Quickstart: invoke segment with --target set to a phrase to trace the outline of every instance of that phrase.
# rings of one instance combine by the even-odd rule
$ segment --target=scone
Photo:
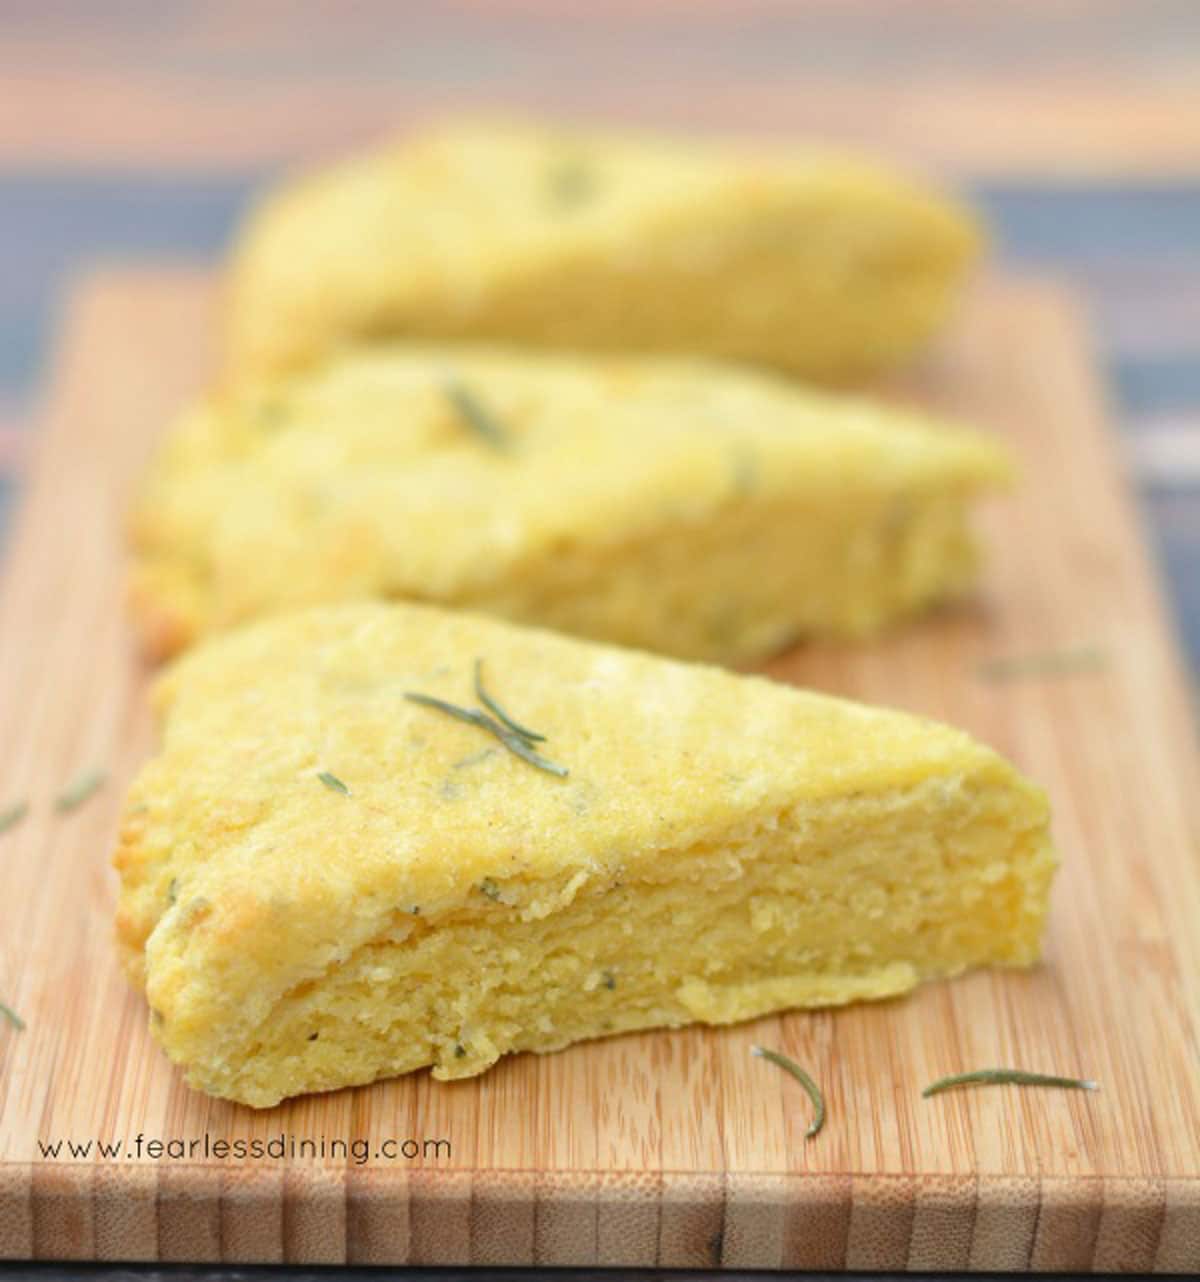
[[[846,381],[894,365],[918,348],[941,322],[981,241],[966,210],[874,163],[819,149],[756,149],[505,123],[457,123],[399,140],[282,187],[257,209],[236,248],[231,282],[230,361],[236,376],[291,368],[350,338],[390,336],[501,340],[558,347],[699,353],[763,363],[818,380]]]
[[[977,563],[965,516],[972,499],[1008,476],[1005,451],[981,435],[940,426],[920,414],[806,390],[781,377],[720,364],[664,358],[586,359],[502,349],[400,345],[350,351],[303,375],[225,393],[184,415],[152,469],[133,520],[135,612],[152,653],[174,653],[201,634],[284,609],[351,599],[388,598],[471,608],[580,635],[703,660],[738,662],[760,658],[803,636],[861,637],[970,587]]]
[[[118,929],[127,972],[147,992],[153,1033],[198,1089],[256,1106],[431,1066],[439,1079],[479,1074],[507,1052],[555,1050],[585,1037],[699,1021],[721,1025],[784,1009],[894,996],[924,980],[985,963],[1029,964],[1036,958],[1054,864],[1043,795],[993,752],[958,731],[905,714],[876,710],[769,682],[429,607],[362,603],[303,612],[214,640],[177,662],[156,689],[165,741],[128,796],[115,861],[121,876]]]

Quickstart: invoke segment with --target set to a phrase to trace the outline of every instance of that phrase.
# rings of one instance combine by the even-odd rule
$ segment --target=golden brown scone
[[[946,726],[745,677],[428,607],[361,604],[297,613],[212,641],[179,661],[158,684],[164,744],[131,788],[120,832],[118,928],[127,972],[147,992],[153,1033],[196,1088],[256,1106],[430,1066],[441,1079],[477,1074],[510,1051],[547,1051],[606,1033],[699,1021],[721,1025],[789,1007],[830,1005],[903,993],[919,981],[987,963],[1029,964],[1036,958],[1054,864],[1044,797],[992,751]],[[545,738],[513,740],[408,696],[443,699],[478,716],[477,659],[484,693],[509,718]]]
[[[154,465],[134,517],[133,605],[152,653],[173,653],[200,635],[283,609],[357,598],[420,600],[467,608],[688,658],[737,662],[763,657],[801,636],[863,637],[971,586],[977,563],[965,519],[972,500],[1007,477],[1006,452],[980,435],[939,425],[920,414],[806,390],[777,376],[706,362],[659,358],[590,360],[502,349],[394,346],[348,352],[311,373],[226,394],[185,414]]]
[[[896,364],[916,350],[941,323],[982,238],[966,210],[872,162],[827,151],[747,148],[491,121],[445,125],[362,154],[280,188],[255,211],[236,248],[231,284],[230,363],[235,377],[294,368],[348,339],[385,336],[497,340],[558,347],[696,353],[762,363],[817,380],[845,382]]]

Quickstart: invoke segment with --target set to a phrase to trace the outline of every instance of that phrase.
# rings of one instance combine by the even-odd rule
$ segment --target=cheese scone
[[[555,1050],[577,1040],[648,1027],[747,1020],[772,1011],[894,996],[927,979],[985,963],[1028,964],[1036,959],[1054,865],[1044,795],[991,750],[942,725],[742,676],[430,607],[365,603],[298,612],[214,640],[178,661],[156,687],[165,741],[131,788],[120,829],[118,930],[126,970],[148,995],[153,1033],[198,1089],[256,1106],[431,1066],[439,1079],[480,1074],[506,1052]]]
[[[804,389],[778,376],[713,363],[662,358],[583,359],[502,349],[394,346],[351,351],[303,375],[225,393],[184,415],[153,466],[134,516],[132,601],[150,651],[174,653],[200,635],[270,612],[349,599],[406,599],[467,608],[687,658],[734,662],[760,658],[803,636],[863,637],[970,586],[977,563],[965,516],[972,498],[1008,477],[1003,448],[980,435],[940,426],[920,414]]]
[[[699,353],[763,363],[818,380],[845,381],[893,365],[911,354],[940,324],[982,239],[971,215],[955,204],[873,162],[819,149],[752,148],[508,123],[467,122],[441,126],[357,156],[283,186],[256,209],[235,250],[230,286],[229,357],[235,375],[292,368],[348,338],[388,336],[489,339],[563,347]]]

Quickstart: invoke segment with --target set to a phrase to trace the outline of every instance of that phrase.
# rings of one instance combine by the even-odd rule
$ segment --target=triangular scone
[[[174,665],[157,688],[165,743],[132,787],[121,826],[119,932],[128,974],[147,991],[154,1034],[196,1087],[255,1106],[430,1066],[442,1079],[479,1073],[509,1051],[547,1051],[606,1033],[699,1021],[722,1024],[789,1007],[829,1005],[902,993],[920,980],[987,963],[1029,964],[1036,958],[1054,865],[1044,796],[992,751],[946,726],[745,677],[428,607],[368,604],[324,608],[262,623],[211,642]],[[478,710],[474,673],[480,659],[483,692],[541,739],[519,755],[487,730],[409,695]]]
[[[239,375],[292,368],[348,338],[387,336],[490,339],[573,348],[700,353],[764,363],[815,379],[842,381],[894,364],[916,349],[942,320],[981,237],[966,211],[874,163],[823,150],[751,149],[630,135],[566,131],[512,123],[465,123],[438,128],[363,154],[284,187],[257,210],[236,251],[232,278],[231,363]]]
[[[972,498],[1008,477],[1007,453],[982,435],[942,427],[917,413],[807,390],[786,379],[733,366],[659,358],[590,360],[501,349],[393,346],[352,351],[303,376],[227,393],[184,416],[151,472],[135,516],[134,608],[152,652],[178,651],[198,635],[283,609],[365,598],[415,600],[475,610],[690,659],[752,661],[806,635],[861,637],[967,588],[974,578],[975,558],[964,515]]]

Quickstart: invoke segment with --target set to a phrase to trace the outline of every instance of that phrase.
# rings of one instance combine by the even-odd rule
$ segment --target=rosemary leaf
[[[987,681],[1000,682],[1027,676],[1051,676],[1098,669],[1107,665],[1108,655],[1097,646],[1082,646],[1070,649],[1024,655],[999,657],[983,661],[977,667],[978,676]]]
[[[927,1098],[944,1091],[970,1085],[1007,1084],[1056,1087],[1094,1091],[1099,1089],[1098,1083],[1091,1080],[1029,1072],[1017,1069],[1001,1068],[992,1068],[952,1075],[938,1079],[923,1090],[922,1097]]]
[[[27,1027],[22,1018],[10,1007],[6,1004],[0,1001],[0,1013],[17,1031],[22,1031]]]
[[[523,760],[541,770],[561,778],[568,777],[569,769],[549,760],[533,750],[527,741],[519,736],[500,727],[497,722],[489,726],[508,750]]]
[[[528,741],[510,730],[487,714],[475,709],[461,707],[435,697],[415,692],[406,692],[404,696],[409,701],[441,711],[457,719],[487,731],[500,741],[510,752],[539,769],[560,777],[566,777],[569,773],[567,768],[548,760],[533,750]]]
[[[105,771],[97,768],[81,771],[56,798],[54,805],[57,812],[63,813],[72,811],[91,797],[106,781],[107,775]]]
[[[497,754],[499,750],[494,747],[486,747],[459,759],[451,763],[451,768],[455,770],[464,770],[479,764]]]
[[[596,187],[593,173],[580,158],[571,158],[560,161],[547,172],[547,190],[554,203],[566,207],[572,207],[582,203],[590,197]]]
[[[22,800],[11,805],[0,812],[0,833],[4,833],[18,825],[26,816],[29,810],[28,802]]]
[[[420,705],[436,709],[467,723],[488,729],[494,724],[487,715],[474,709],[462,707],[436,697],[416,692],[405,692],[404,698]]]
[[[445,394],[463,422],[467,426],[493,448],[502,451],[509,448],[510,442],[508,434],[493,415],[466,386],[456,379],[449,379],[444,384]]]
[[[318,779],[329,789],[346,795],[350,795],[350,790],[346,784],[337,776],[326,770],[321,770],[317,775]]]
[[[751,1046],[751,1054],[767,1060],[784,1070],[797,1080],[810,1098],[814,1108],[814,1116],[805,1133],[805,1138],[810,1139],[816,1136],[823,1127],[826,1110],[823,1094],[813,1078],[798,1064],[787,1056],[773,1050],[759,1046]]]
[[[741,498],[751,494],[757,489],[759,477],[759,464],[757,456],[751,448],[744,446],[738,446],[731,452],[730,462],[732,489],[735,497]]]
[[[509,715],[491,695],[484,689],[482,672],[483,662],[482,658],[476,658],[474,668],[474,687],[477,698],[503,725],[530,743],[545,742],[546,736],[528,729]]]

